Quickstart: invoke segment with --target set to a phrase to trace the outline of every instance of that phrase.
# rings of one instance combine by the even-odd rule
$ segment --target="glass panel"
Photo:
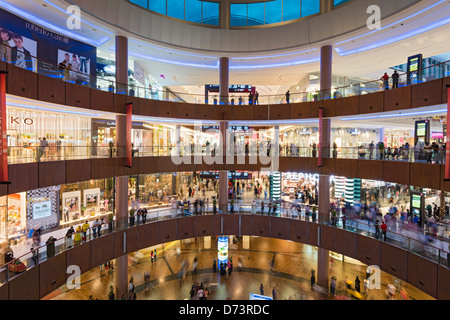
[[[300,1],[302,0],[283,0],[283,21],[286,21],[300,18]]]
[[[248,4],[248,25],[259,25],[264,24],[264,3],[262,2],[263,3],[258,3]]]
[[[247,26],[247,4],[231,4],[230,7],[230,26]]]
[[[149,10],[165,15],[166,15],[166,0],[153,0],[149,1]]]
[[[266,1],[265,8],[266,12],[265,17],[265,24],[268,24],[281,22],[281,18],[282,0],[275,0],[267,2]]]
[[[334,5],[335,7],[347,2],[351,0],[334,0]]]
[[[201,18],[202,2],[198,0],[185,0],[185,20],[188,21],[197,23],[201,23]]]
[[[140,6],[148,9],[148,0],[130,0],[130,2]]]
[[[215,25],[219,25],[219,3],[203,2],[203,23],[206,24]]]
[[[320,0],[302,0],[301,7],[301,16],[304,17],[319,13],[320,11]]]
[[[178,18],[176,19],[184,20],[184,0],[167,0],[167,15],[171,17]]]

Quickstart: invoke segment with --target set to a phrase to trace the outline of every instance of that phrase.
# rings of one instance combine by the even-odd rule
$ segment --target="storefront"
[[[387,129],[387,127],[384,131],[384,141],[385,147],[400,147],[406,143],[408,142],[410,146],[414,146],[414,133],[410,131],[412,130],[391,129]]]
[[[62,185],[61,188],[61,208],[59,216],[60,224],[62,226],[68,225],[74,222],[81,222],[86,219],[89,220],[95,217],[102,217],[113,212],[113,188],[114,178],[108,178],[104,179],[93,180],[77,183]]]
[[[8,125],[7,129],[8,141],[8,157],[10,162],[23,161],[23,159],[36,159],[36,148],[40,143],[40,139],[46,138],[48,145],[42,158],[48,160],[57,160],[63,158],[79,157],[88,156],[90,153],[89,146],[91,138],[91,120],[87,117],[69,115],[65,114],[31,111],[27,109],[15,108],[7,108],[8,120]]]

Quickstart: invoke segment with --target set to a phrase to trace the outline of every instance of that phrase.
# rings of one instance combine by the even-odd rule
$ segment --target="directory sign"
[[[420,141],[421,142],[426,143],[424,142],[429,142],[430,136],[430,127],[429,122],[430,121],[426,120],[415,121],[415,144]]]
[[[417,192],[411,192],[411,211],[413,218],[413,222],[417,223],[421,225],[423,224],[424,218],[423,220],[424,210],[424,198],[423,193]]]
[[[407,70],[408,77],[407,78],[407,84],[409,85],[412,83],[420,82],[421,81],[423,57],[422,54],[412,56],[408,57]]]

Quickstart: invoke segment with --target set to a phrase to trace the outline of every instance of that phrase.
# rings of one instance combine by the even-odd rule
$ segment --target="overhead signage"
[[[252,90],[252,85],[230,85],[229,88],[229,92],[232,93],[250,93]],[[210,92],[219,92],[220,88],[220,85],[205,85],[206,90]]]

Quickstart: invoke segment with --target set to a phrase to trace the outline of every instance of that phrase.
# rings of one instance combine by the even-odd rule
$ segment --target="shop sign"
[[[33,203],[33,219],[35,220],[51,216],[52,214],[52,205],[51,201],[43,201],[45,202],[41,202]]]
[[[17,117],[11,116],[11,124],[15,124],[19,125],[23,123],[23,124],[28,125],[33,125],[34,121],[32,118],[26,118],[22,120],[20,117]]]

